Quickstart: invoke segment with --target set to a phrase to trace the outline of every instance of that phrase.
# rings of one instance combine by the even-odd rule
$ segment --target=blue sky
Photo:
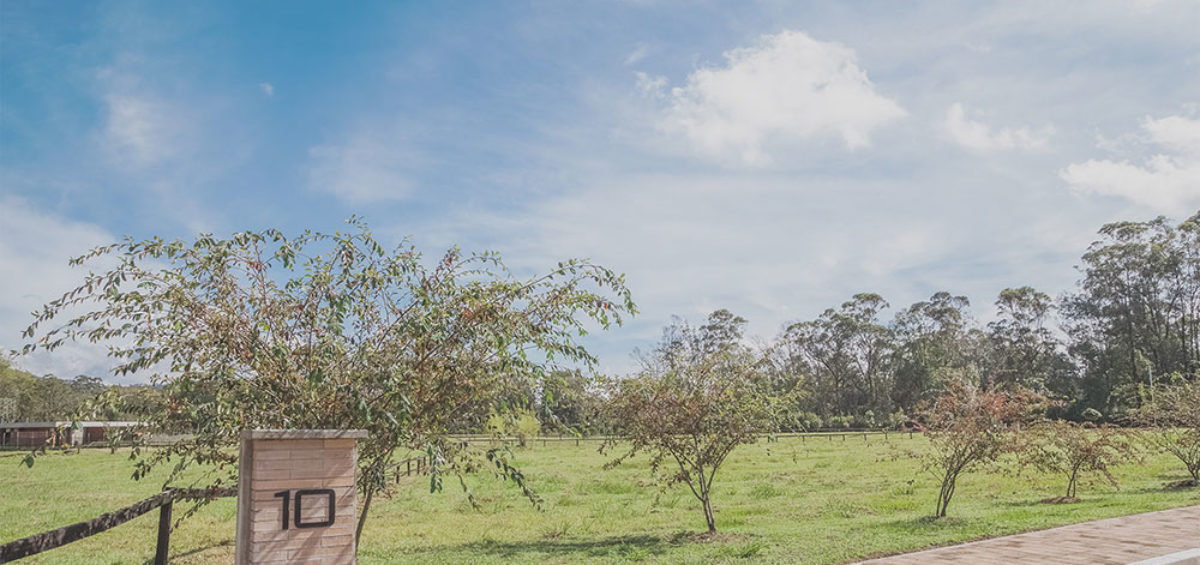
[[[752,335],[770,340],[786,321],[809,318],[861,291],[877,291],[899,308],[943,289],[968,295],[982,320],[1001,288],[1030,284],[1056,296],[1074,286],[1076,262],[1100,225],[1113,220],[1188,216],[1200,209],[1200,6],[1190,1],[1002,2],[628,2],[227,2],[193,3],[105,2],[3,3],[0,14],[0,346],[17,347],[31,310],[69,288],[84,273],[66,268],[67,257],[124,235],[178,237],[264,228],[333,230],[355,213],[392,241],[407,236],[430,255],[454,243],[473,250],[496,249],[520,272],[534,274],[567,257],[589,257],[626,274],[644,314],[626,328],[588,339],[606,371],[629,371],[633,348],[649,346],[673,314],[695,320],[722,306],[750,318]],[[38,373],[103,373],[103,350],[79,347],[17,361]]]

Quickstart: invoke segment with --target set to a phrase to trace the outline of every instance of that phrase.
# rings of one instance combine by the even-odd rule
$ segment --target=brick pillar
[[[353,565],[356,561],[354,530],[356,522],[356,441],[366,437],[366,432],[359,430],[244,430],[241,439],[236,547],[236,565]]]

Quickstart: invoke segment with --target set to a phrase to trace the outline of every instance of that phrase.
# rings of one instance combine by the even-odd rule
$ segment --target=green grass
[[[938,485],[911,460],[900,456],[893,446],[923,446],[923,439],[850,437],[847,441],[791,438],[739,448],[718,475],[713,494],[721,537],[700,538],[705,525],[698,504],[684,486],[662,493],[651,482],[644,457],[607,472],[593,442],[576,447],[572,441],[517,451],[517,462],[546,501],[545,512],[535,511],[515,488],[484,473],[467,479],[483,508],[475,511],[450,479],[443,494],[430,494],[426,478],[409,478],[392,497],[374,503],[359,553],[361,563],[573,563],[581,561],[667,563],[836,563],[984,537],[1200,503],[1200,489],[1164,489],[1164,483],[1185,478],[1178,461],[1162,455],[1119,468],[1120,490],[1101,484],[1080,487],[1080,504],[1044,505],[1037,501],[1062,494],[1065,485],[1060,477],[976,473],[963,476],[946,520],[930,520]],[[160,482],[130,482],[128,460],[98,450],[76,455],[51,455],[30,469],[19,467],[16,453],[0,454],[0,540],[11,540],[86,519],[156,493]],[[31,559],[28,563],[147,563],[153,553],[157,520],[153,513],[99,535]],[[214,502],[172,534],[172,563],[232,563],[235,515],[233,499]]]

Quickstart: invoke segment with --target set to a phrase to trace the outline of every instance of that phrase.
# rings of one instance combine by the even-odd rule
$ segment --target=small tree
[[[1150,398],[1145,400],[1142,407],[1133,412],[1134,421],[1141,425],[1153,428],[1145,434],[1152,445],[1178,458],[1185,466],[1191,478],[1184,483],[1193,486],[1200,486],[1200,382],[1181,381],[1176,384],[1160,385],[1153,390]]]
[[[1110,467],[1136,458],[1136,448],[1127,436],[1110,427],[1075,423],[1058,420],[1039,423],[1035,428],[1022,435],[1018,449],[1023,464],[1030,464],[1042,472],[1066,475],[1067,481],[1066,492],[1061,501],[1070,502],[1077,500],[1077,484],[1088,475],[1098,475],[1115,487],[1119,486],[1118,479],[1110,472]]]
[[[465,255],[455,248],[429,261],[406,242],[386,250],[360,221],[353,220],[351,233],[309,233],[291,239],[274,230],[239,233],[226,240],[203,235],[194,241],[130,240],[96,249],[71,262],[78,266],[103,257],[116,266],[86,276],[80,286],[45,306],[25,334],[33,340],[24,350],[53,349],[72,339],[108,343],[116,374],[141,372],[161,388],[161,398],[143,404],[133,417],[147,424],[129,437],[137,442],[144,432],[183,435],[183,439],[156,449],[134,443],[135,479],[162,465],[171,468],[168,483],[198,465],[195,487],[228,486],[237,482],[236,445],[241,430],[259,428],[361,428],[370,434],[358,447],[358,488],[365,494],[357,530],[360,535],[374,495],[394,484],[393,456],[401,449],[424,449],[431,460],[431,489],[440,489],[443,471],[465,459],[445,433],[464,410],[532,387],[558,359],[593,364],[594,358],[576,342],[587,320],[605,329],[635,309],[620,274],[579,260],[563,261],[543,275],[521,280],[512,275],[494,253]],[[503,474],[523,486],[522,478],[497,451],[487,453]]]
[[[961,380],[954,380],[949,383],[945,394],[936,400],[922,416],[925,434],[929,440],[928,448],[913,454],[920,459],[923,468],[941,482],[934,517],[944,517],[956,490],[957,481],[962,473],[969,472],[995,460],[1010,447],[1012,426],[1020,421],[1028,409],[1029,398],[1026,394],[1000,391],[982,392]]]
[[[652,469],[662,488],[683,482],[701,503],[709,534],[717,531],[711,498],[712,487],[719,468],[738,445],[755,442],[760,434],[770,432],[774,420],[770,402],[759,379],[761,358],[738,343],[744,321],[737,317],[731,335],[727,324],[716,329],[719,311],[709,318],[710,324],[695,330],[680,321],[666,329],[662,343],[644,360],[644,370],[635,377],[618,382],[611,404],[615,419],[624,426],[625,439],[606,442],[601,451],[628,445],[628,450],[605,466],[610,468],[642,451],[650,453]]]

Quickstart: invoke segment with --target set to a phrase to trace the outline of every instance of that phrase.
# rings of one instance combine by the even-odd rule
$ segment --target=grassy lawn
[[[919,448],[924,440],[893,435],[889,443],[874,435],[866,442],[861,435],[825,440],[789,438],[739,448],[718,476],[713,493],[721,535],[712,541],[696,537],[705,527],[699,504],[683,486],[657,496],[643,456],[610,472],[600,469],[606,458],[596,452],[597,443],[553,443],[517,451],[518,463],[546,501],[545,513],[534,510],[516,489],[483,473],[467,480],[483,507],[474,511],[450,478],[443,494],[429,494],[427,479],[412,477],[393,497],[374,504],[359,553],[361,563],[555,563],[637,561],[652,563],[702,563],[751,561],[767,563],[840,563],[872,556],[1107,517],[1200,504],[1200,489],[1167,490],[1163,484],[1186,477],[1177,461],[1161,455],[1119,469],[1120,490],[1103,485],[1080,486],[1080,504],[1042,505],[1038,500],[1061,495],[1066,485],[1060,477],[971,473],[962,478],[948,518],[930,521],[938,486],[909,459],[900,456],[895,446]],[[126,458],[103,451],[86,451],[78,455],[52,455],[26,470],[15,453],[0,453],[0,541],[7,541],[93,517],[157,492],[159,481],[132,482]],[[158,517],[152,513],[104,533],[26,561],[30,563],[147,563],[153,552]],[[215,502],[172,534],[172,563],[232,563],[235,518],[233,499]]]

